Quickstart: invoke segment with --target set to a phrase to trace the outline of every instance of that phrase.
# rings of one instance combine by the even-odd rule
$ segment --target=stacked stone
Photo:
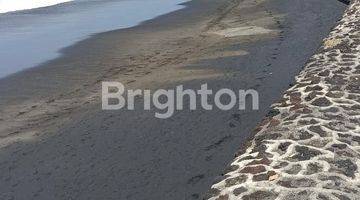
[[[245,150],[238,154],[226,171],[221,181],[214,184],[204,199],[219,200],[235,199],[252,200],[282,199],[291,200],[317,199],[322,200],[333,199],[356,200],[360,199],[360,75],[360,0],[354,0],[350,5],[342,19],[330,34],[316,55],[312,57],[304,69],[296,78],[295,84],[284,93],[282,100],[272,106],[272,110],[256,129],[256,134]]]

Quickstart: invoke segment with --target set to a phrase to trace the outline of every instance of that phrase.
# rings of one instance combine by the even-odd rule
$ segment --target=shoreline
[[[343,9],[340,3],[321,0],[311,3],[301,0],[289,2],[247,0],[243,1],[201,1],[191,2],[187,8],[147,22],[137,27],[100,34],[65,50],[64,57],[52,61],[41,67],[0,82],[0,92],[8,91],[0,104],[0,108],[8,117],[0,116],[1,139],[0,168],[6,170],[13,162],[18,166],[2,177],[6,184],[0,186],[4,198],[21,195],[60,199],[75,197],[79,199],[97,198],[145,199],[197,199],[206,190],[232,157],[233,152],[249,137],[249,132],[267,112],[269,107],[291,83],[294,76],[316,49],[341,14]],[[186,88],[197,88],[200,83],[207,82],[214,90],[225,87],[246,89],[255,87],[261,94],[261,110],[257,112],[231,110],[227,112],[214,111],[205,113],[201,111],[190,112],[185,110],[167,121],[155,120],[151,114],[141,110],[116,112],[102,112],[99,106],[99,83],[104,80],[125,81],[127,88],[168,88],[178,84],[184,84]],[[258,29],[245,36],[240,28],[259,27],[275,31],[263,33]],[[20,177],[22,173],[28,174],[25,181],[10,188]],[[4,108],[4,102],[11,102],[14,106]],[[237,36],[227,38],[229,31]],[[20,93],[24,99],[17,101]],[[51,183],[60,177],[62,181]],[[14,88],[21,88],[16,93]],[[12,190],[19,191],[15,195]]]
[[[187,0],[178,0],[170,2],[163,0],[154,0],[151,2],[140,0],[138,1],[109,1],[105,2],[93,1],[77,1],[56,7],[49,7],[7,14],[0,14],[0,31],[1,39],[0,56],[1,64],[0,79],[12,74],[45,65],[51,61],[62,57],[62,51],[80,42],[102,33],[134,27],[152,19],[184,8],[183,4]],[[140,11],[149,10],[141,14],[129,17],[135,10]],[[21,57],[21,60],[14,58]],[[35,53],[33,49],[36,48]]]

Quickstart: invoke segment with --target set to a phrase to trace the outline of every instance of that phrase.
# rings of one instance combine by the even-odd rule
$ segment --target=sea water
[[[54,0],[42,1],[41,5],[39,0],[0,0],[0,5],[6,5],[9,7],[2,7],[2,12],[0,15],[0,78],[25,69],[32,67],[59,56],[59,50],[86,38],[93,34],[113,30],[131,27],[137,25],[142,22],[167,13],[183,8],[181,4],[187,0],[80,0],[68,1]],[[32,5],[23,2],[37,2]],[[16,10],[15,12],[7,12]]]

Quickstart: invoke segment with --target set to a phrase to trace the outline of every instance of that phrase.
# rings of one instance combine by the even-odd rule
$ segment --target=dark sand
[[[338,1],[320,0],[264,1],[256,0],[200,0],[188,3],[187,8],[147,22],[137,27],[100,34],[64,50],[64,56],[37,67],[0,80],[0,146],[0,199],[172,199],[199,199],[232,159],[235,152],[250,135],[251,131],[267,112],[270,105],[278,99],[311,55],[315,52],[322,40],[340,17],[345,7]],[[140,106],[136,111],[102,111],[99,103],[100,85],[101,80],[121,81],[131,88],[170,88],[183,83],[185,88],[198,89],[203,82],[215,90],[226,87],[235,90],[252,88],[260,92],[260,111],[205,111],[201,110],[176,112],[172,118],[165,120],[156,119],[153,112],[142,111]],[[223,29],[249,26],[266,28],[274,31],[269,34],[257,34],[227,38],[215,33],[224,33]]]

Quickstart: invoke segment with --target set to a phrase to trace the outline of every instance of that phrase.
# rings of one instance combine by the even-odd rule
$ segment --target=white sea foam
[[[37,8],[51,6],[58,4],[68,2],[73,0],[0,0],[0,13],[3,13],[15,11],[24,10]]]

